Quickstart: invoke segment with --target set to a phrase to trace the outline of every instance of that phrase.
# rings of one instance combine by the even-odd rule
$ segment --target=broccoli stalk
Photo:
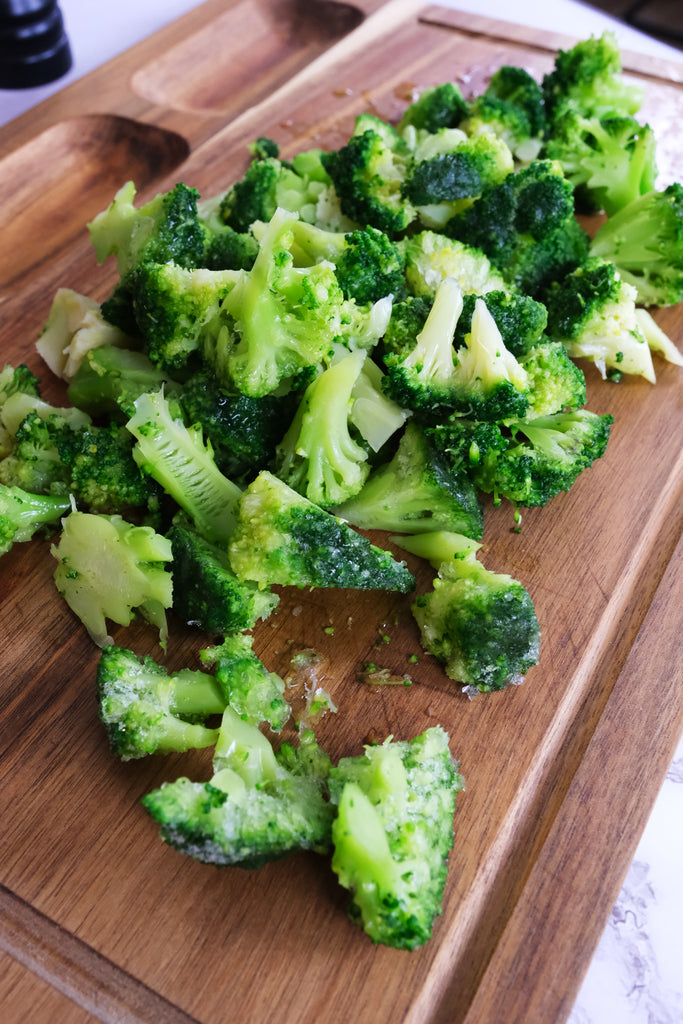
[[[420,629],[422,646],[441,661],[449,678],[463,683],[465,693],[489,692],[522,682],[526,671],[538,662],[540,650],[540,629],[531,598],[523,586],[507,574],[499,574],[485,568],[475,555],[481,544],[467,538],[447,531],[395,539],[405,549],[430,561],[438,572],[431,591],[417,597],[412,606],[413,615]]]
[[[15,543],[28,541],[42,528],[54,525],[64,513],[70,509],[72,500],[67,496],[47,496],[30,493],[17,486],[8,487],[0,483],[0,556],[7,553]]]

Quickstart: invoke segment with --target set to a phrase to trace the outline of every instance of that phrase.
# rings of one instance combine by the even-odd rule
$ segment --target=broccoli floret
[[[258,397],[268,394],[305,368],[316,364],[327,355],[335,338],[343,331],[344,299],[331,264],[324,262],[311,267],[295,268],[291,250],[294,238],[291,213],[278,208],[260,240],[259,254],[250,272],[240,272],[240,280],[223,302],[223,308],[233,319],[236,336],[226,356],[227,371],[235,386],[245,394]]]
[[[463,293],[482,295],[494,290],[506,290],[507,286],[502,276],[493,268],[489,259],[482,251],[437,232],[426,230],[412,236],[403,242],[408,287],[414,296],[433,297],[439,285],[446,276],[457,279]]]
[[[404,140],[391,125],[372,115],[365,114],[358,117],[351,138],[338,150],[322,154],[321,158],[323,166],[332,180],[343,213],[358,225],[370,225],[384,232],[392,239],[401,234],[415,218],[416,211],[402,192],[411,162],[410,150]]]
[[[277,449],[274,469],[277,475],[295,490],[317,504],[326,508],[340,503],[358,492],[364,484],[370,470],[367,449],[351,434],[349,418],[353,402],[352,393],[366,356],[363,351],[347,354],[325,370],[306,388],[302,400],[290,426]]]
[[[583,116],[570,109],[554,123],[552,133],[545,142],[544,156],[558,162],[575,191],[577,207],[586,212],[602,210],[611,215],[638,197],[654,188],[657,174],[655,136],[649,125],[641,125],[634,117],[616,116],[602,118]]]
[[[465,99],[459,87],[454,82],[446,82],[424,89],[414,101],[405,110],[398,125],[398,130],[401,135],[408,126],[433,133],[443,128],[457,128],[469,112],[469,104]]]
[[[617,38],[612,31],[606,31],[600,36],[581,40],[568,50],[560,50],[556,56],[553,69],[543,77],[542,85],[547,117],[550,125],[568,109],[572,109],[584,116],[634,115],[642,103],[643,89],[639,84],[625,81],[621,76],[622,64]]]
[[[427,227],[440,229],[457,212],[487,188],[502,181],[513,169],[513,157],[506,143],[495,135],[487,132],[469,136],[459,129],[442,129],[436,133],[417,137],[413,151],[411,165],[403,186],[404,195],[416,207],[420,221]]]
[[[106,618],[124,626],[129,625],[137,611],[159,630],[160,642],[164,644],[167,637],[166,609],[172,605],[172,576],[168,568],[172,555],[170,542],[150,527],[132,525],[118,516],[107,516],[77,511],[73,511],[64,519],[61,537],[51,550],[58,563],[54,576],[57,587],[71,609],[83,623],[94,642],[101,646],[112,642],[107,635]]]
[[[207,234],[206,250],[203,262],[208,269],[216,271],[225,270],[250,270],[258,253],[258,243],[252,234],[248,232],[239,232],[225,225],[219,230],[215,230]]]
[[[548,333],[554,340],[562,342],[572,358],[586,358],[597,366],[603,377],[613,373],[641,375],[654,384],[655,376],[651,354],[647,341],[640,328],[636,314],[636,292],[634,287],[621,279],[618,271],[610,261],[593,258],[554,285],[548,294]]]
[[[200,653],[201,664],[210,666],[229,704],[242,719],[256,725],[266,721],[274,732],[280,731],[290,717],[291,709],[284,697],[285,683],[277,673],[268,671],[263,663],[253,651],[253,637],[247,634],[240,633],[228,637],[218,646],[203,649]]]
[[[269,472],[263,470],[245,490],[239,505],[238,523],[229,544],[229,557],[234,570],[242,578],[254,580],[261,585],[280,584],[302,587],[342,587],[354,589],[380,589],[407,592],[414,588],[414,578],[403,562],[398,562],[387,552],[377,547],[342,521],[308,500]]]
[[[270,221],[278,208],[286,209],[291,214],[299,214],[304,221],[316,223],[317,202],[330,179],[322,170],[317,160],[287,163],[274,156],[266,156],[253,161],[243,177],[231,187],[222,199],[220,206],[220,217],[227,226],[240,233],[247,233],[256,221]]]
[[[15,543],[28,541],[41,529],[56,524],[62,515],[70,509],[70,498],[66,496],[35,495],[15,486],[6,486],[0,483],[0,556],[7,553]]]
[[[528,406],[526,373],[516,359],[504,346],[501,334],[481,297],[476,301],[469,331],[464,335],[464,345],[456,352],[453,346],[454,334],[461,315],[463,301],[459,286],[455,280],[446,277],[439,287],[427,320],[410,354],[385,352],[384,361],[387,368],[386,387],[389,395],[400,404],[432,419],[448,411],[457,410],[476,419],[499,421],[506,418],[524,415]]]
[[[449,678],[464,683],[466,693],[495,691],[523,681],[526,672],[538,662],[540,651],[540,629],[531,598],[523,585],[508,575],[496,573],[484,567],[475,554],[482,545],[454,533],[432,533],[399,540],[400,544],[411,552],[429,560],[438,572],[431,591],[417,597],[412,606],[412,612],[419,627],[424,648],[442,662]]]
[[[411,534],[437,530],[448,530],[481,539],[483,528],[483,510],[474,487],[466,473],[454,474],[446,460],[416,423],[408,423],[393,459],[373,471],[360,493],[335,508],[334,513],[358,528],[399,531]]]
[[[211,443],[216,464],[223,474],[237,482],[270,464],[283,432],[283,424],[289,422],[296,409],[300,396],[298,391],[253,397],[233,389],[219,386],[214,375],[206,371],[200,371],[184,382],[179,397],[186,422],[201,425],[205,438]]]
[[[112,752],[123,760],[137,759],[155,753],[182,752],[214,745],[218,737],[218,729],[207,727],[204,723],[210,716],[223,713],[227,702],[222,690],[213,677],[205,672],[183,669],[177,673],[170,673],[150,656],[138,657],[130,650],[107,643],[102,649],[97,668],[96,680],[99,717],[104,725]]]
[[[500,424],[470,420],[457,416],[453,416],[445,421],[426,428],[427,435],[447,460],[453,473],[459,476],[466,472],[475,483],[486,466],[497,458],[498,453],[506,449],[508,441],[503,435]]]
[[[556,164],[548,160],[537,160],[505,177],[503,182],[488,189],[463,212],[452,218],[444,229],[445,233],[483,251],[510,287],[514,287],[538,299],[542,299],[544,291],[550,284],[582,263],[588,252],[589,236],[575,218],[573,189]]]
[[[543,506],[562,491],[568,491],[580,474],[605,453],[613,418],[610,414],[601,415],[586,409],[578,409],[511,423],[508,444],[503,450],[497,450],[492,446],[488,449],[480,463],[471,470],[475,482],[484,491],[493,494],[497,504],[503,497],[520,506]],[[457,432],[457,424],[452,424],[452,429]]]
[[[525,68],[505,64],[494,72],[485,91],[471,101],[469,115],[460,126],[468,134],[492,132],[504,141],[519,164],[526,164],[536,158],[541,150],[546,124],[545,102],[541,86]]]
[[[500,332],[505,346],[512,355],[519,359],[540,342],[547,326],[548,314],[544,304],[522,293],[503,290],[494,290],[478,296],[473,293],[463,295],[463,311],[455,335],[455,345],[463,342],[467,327],[471,322],[477,298],[483,298],[487,308]]]
[[[77,445],[78,429],[61,411],[40,401],[17,393],[13,399],[28,399],[27,403],[9,398],[3,410],[3,418],[9,427],[8,432],[11,446],[9,454],[0,461],[0,482],[8,486],[16,486],[35,494],[68,495],[70,486],[70,461]],[[14,412],[22,417],[17,426],[14,422]]]
[[[278,604],[280,598],[266,589],[260,589],[253,583],[238,578],[232,569],[226,552],[223,548],[206,540],[184,524],[176,522],[168,535],[172,545],[173,601],[173,611],[184,621],[208,632],[225,635],[251,628],[260,619],[266,618]]]
[[[183,778],[163,785],[143,798],[142,803],[160,827],[161,839],[181,852],[203,862],[219,866],[238,865],[244,868],[255,868],[297,850],[305,849],[323,853],[329,849],[333,808],[326,798],[326,771],[330,770],[311,733],[304,734],[297,750],[284,743],[277,753],[257,727],[242,720],[231,707],[224,712],[214,758],[214,774],[209,782],[202,783]]]
[[[3,410],[7,400],[16,394],[25,394],[32,398],[41,398],[41,393],[39,380],[26,365],[21,364],[16,367],[7,364],[0,371],[0,460],[9,454],[13,444],[13,436],[3,421]]]
[[[447,875],[447,858],[453,843],[453,820],[457,794],[465,784],[450,753],[448,735],[437,725],[410,741],[393,741],[391,737],[381,745],[366,746],[364,755],[343,758],[330,772],[331,799],[338,809],[332,828],[333,852],[332,867],[342,885],[351,892],[350,917],[374,942],[401,949],[416,949],[430,938],[435,918],[440,914]]]
[[[143,352],[106,345],[87,352],[68,386],[68,398],[73,405],[94,417],[106,416],[121,421],[130,417],[134,411],[134,402],[142,393],[163,389],[166,397],[177,396],[180,386],[157,366]]]
[[[584,373],[570,357],[564,344],[558,341],[552,342],[546,339],[532,348],[520,358],[520,364],[527,374],[529,407],[525,416],[529,419],[583,406],[586,401],[586,382]]]
[[[235,524],[235,512],[241,489],[221,473],[214,460],[211,448],[204,441],[200,426],[187,427],[179,416],[175,415],[168,399],[160,392],[143,394],[135,402],[135,412],[125,425],[137,442],[133,450],[134,457],[145,473],[153,477],[187,514],[200,534],[212,543],[226,542]]]
[[[647,306],[668,306],[683,301],[683,184],[674,183],[661,190],[652,190],[634,200],[606,220],[597,230],[590,245],[591,256],[612,261],[618,269],[623,281],[636,288],[638,303]]]
[[[214,271],[204,268],[188,269],[170,262],[165,264],[145,263],[132,274],[133,305],[137,324],[150,360],[164,370],[180,371],[197,361],[202,352],[205,337],[211,334],[225,298],[240,280],[239,271]]]

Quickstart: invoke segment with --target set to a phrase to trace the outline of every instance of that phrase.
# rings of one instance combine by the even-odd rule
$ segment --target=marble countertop
[[[677,751],[567,1024],[683,1024],[683,888],[680,881],[683,859],[683,740]],[[59,0],[75,62],[70,72],[57,82],[39,88],[14,91],[0,89],[0,124],[5,123],[197,5],[196,0],[117,0],[117,4],[95,4],[90,0]],[[664,56],[683,62],[683,53],[618,22],[578,0],[549,0],[541,6],[534,0],[518,0],[511,14],[509,0],[440,0],[446,6],[583,37],[612,28],[623,48]]]

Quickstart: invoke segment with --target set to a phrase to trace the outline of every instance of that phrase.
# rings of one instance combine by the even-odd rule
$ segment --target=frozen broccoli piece
[[[211,668],[229,704],[242,719],[256,725],[265,721],[275,733],[280,731],[290,717],[291,709],[284,697],[285,683],[277,673],[268,671],[263,663],[253,651],[253,637],[245,633],[237,633],[225,638],[220,645],[203,649],[200,653],[201,663]]]
[[[15,486],[8,487],[0,483],[0,556],[7,553],[15,543],[28,541],[41,529],[54,526],[63,514],[72,507],[68,496],[35,495]]]

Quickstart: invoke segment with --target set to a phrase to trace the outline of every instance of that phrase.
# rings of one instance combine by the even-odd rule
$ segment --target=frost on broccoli
[[[202,671],[183,669],[176,673],[170,673],[150,656],[139,657],[130,650],[108,643],[102,649],[98,663],[96,677],[98,712],[106,731],[112,752],[123,760],[137,759],[156,753],[182,752],[214,745],[218,737],[218,729],[207,726],[205,722],[210,716],[222,714],[227,703],[221,688],[212,676]]]
[[[7,553],[15,543],[29,541],[40,529],[53,527],[70,508],[70,498],[66,496],[38,495],[26,491],[21,488],[0,483],[0,556]]]
[[[443,532],[398,539],[400,544],[411,552],[429,560],[437,571],[431,591],[416,598],[411,609],[420,630],[422,646],[442,663],[448,677],[463,684],[467,694],[495,691],[522,682],[527,671],[538,662],[540,651],[540,630],[531,597],[524,587],[510,576],[489,571],[478,559],[476,552],[482,545],[457,534]]]
[[[311,850],[322,853],[329,850],[333,809],[326,797],[329,763],[309,731],[302,736],[298,748],[284,743],[277,752],[256,726],[241,719],[232,708],[227,707],[223,715],[213,761],[214,773],[209,782],[195,782],[183,777],[146,795],[141,802],[159,827],[162,839],[180,852],[202,862],[221,867],[236,865],[245,868],[255,868],[298,850]]]
[[[166,614],[172,603],[171,546],[169,541],[149,527],[132,525],[118,516],[107,516],[77,511],[73,511],[63,519],[63,528],[58,543],[52,546],[52,552],[58,563],[54,576],[57,588],[72,610],[84,625],[94,642],[101,646],[111,642],[107,630],[107,619],[127,627],[137,612],[158,629],[161,643],[165,643],[168,634]]]
[[[253,650],[253,637],[246,633],[238,633],[227,637],[217,646],[205,648],[200,652],[200,659],[203,665],[210,667],[228,703],[242,719],[255,725],[265,721],[275,733],[280,731],[290,717],[291,709],[284,696],[285,683],[277,673],[269,671]]]
[[[480,539],[483,531],[483,510],[475,488],[466,472],[455,473],[444,456],[416,423],[408,423],[393,459],[375,468],[360,493],[333,509],[334,513],[358,528],[418,533],[440,530],[450,530]]]
[[[424,944],[431,936],[435,919],[441,912],[447,872],[447,858],[453,843],[453,820],[457,794],[465,784],[450,753],[447,733],[436,725],[409,742],[390,739],[377,746],[366,746],[363,755],[343,758],[330,772],[331,799],[338,812],[331,829],[334,847],[332,866],[342,885],[351,892],[350,917],[376,943],[410,951]]]
[[[354,589],[381,589],[408,592],[414,588],[414,578],[403,562],[396,561],[389,553],[376,546],[339,519],[302,496],[269,472],[263,470],[244,491],[238,508],[238,522],[229,544],[229,557],[234,570],[241,577],[255,581],[261,586],[277,584],[305,587],[344,587]]]

